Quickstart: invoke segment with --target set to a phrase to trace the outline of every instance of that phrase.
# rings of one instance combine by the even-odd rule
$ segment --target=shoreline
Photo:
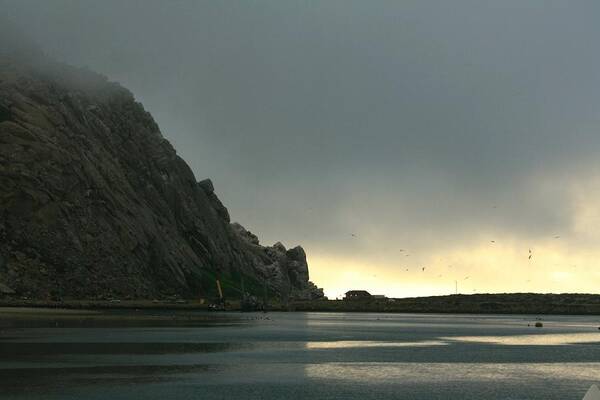
[[[271,303],[267,311],[296,312],[346,312],[432,314],[492,314],[504,315],[508,314],[571,315],[600,315],[600,295],[592,294],[552,294],[513,293],[509,294],[485,294],[457,295],[388,299],[348,300],[327,300],[295,301],[288,304]],[[137,310],[210,311],[210,304],[200,301],[186,300],[73,300],[51,301],[24,299],[0,299],[0,307],[16,310],[20,308],[78,310]],[[220,312],[242,312],[239,300],[227,301],[227,308]]]

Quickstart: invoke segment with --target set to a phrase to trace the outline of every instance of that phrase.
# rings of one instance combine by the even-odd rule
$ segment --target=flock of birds
[[[528,249],[528,254],[527,256],[528,260],[532,260],[533,256],[533,252],[531,248]],[[424,266],[420,268],[422,272],[425,272],[426,268]],[[351,237],[355,238],[357,237],[355,233],[351,233]],[[560,239],[560,235],[556,235],[555,234],[554,239]],[[462,279],[464,280],[468,280],[471,276],[466,276]],[[399,249],[399,252],[406,252],[406,250],[404,249]],[[493,244],[497,242],[494,240],[489,241]],[[408,257],[411,255],[407,253],[403,256]],[[436,277],[440,278],[444,276],[440,274]],[[531,281],[529,278],[526,282],[526,283],[530,283]],[[448,268],[452,268],[453,266],[448,264]],[[409,268],[406,268],[405,271],[409,272]],[[377,275],[373,275],[373,277],[377,277]],[[473,289],[474,293],[477,290]],[[496,206],[493,207],[496,208]]]

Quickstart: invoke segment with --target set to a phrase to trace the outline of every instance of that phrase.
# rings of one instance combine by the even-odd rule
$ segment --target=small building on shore
[[[367,300],[372,298],[372,296],[368,291],[362,290],[351,290],[345,293],[344,301],[345,300]]]

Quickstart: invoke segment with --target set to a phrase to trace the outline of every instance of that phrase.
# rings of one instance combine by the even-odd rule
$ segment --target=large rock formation
[[[266,280],[272,294],[286,298],[290,296],[309,298],[323,295],[309,281],[305,252],[300,246],[289,250],[279,243],[271,247],[261,247],[257,237],[238,224],[231,224],[228,212],[216,195],[211,180],[197,182],[191,170],[162,135],[156,123],[129,91],[95,73],[36,57],[0,57],[0,294],[45,299],[91,298],[149,298],[175,294],[188,298],[215,296],[215,277],[222,279],[227,294],[235,296],[243,275],[248,291],[257,290]]]

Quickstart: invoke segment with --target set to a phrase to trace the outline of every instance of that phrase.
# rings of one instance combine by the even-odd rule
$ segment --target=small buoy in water
[[[535,327],[539,328],[543,327],[543,323],[539,322],[536,322],[535,325]]]

